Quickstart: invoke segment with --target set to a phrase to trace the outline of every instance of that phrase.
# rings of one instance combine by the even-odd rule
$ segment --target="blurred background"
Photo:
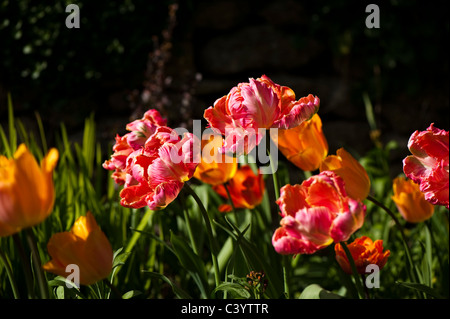
[[[282,0],[269,2],[228,0],[208,1],[157,1],[139,0],[113,1],[96,0],[41,2],[26,0],[0,0],[0,125],[7,126],[7,94],[11,93],[15,114],[32,130],[36,129],[35,111],[41,115],[50,142],[63,122],[74,140],[81,137],[85,118],[94,113],[98,128],[98,136],[104,143],[108,155],[116,132],[123,135],[126,123],[140,117],[148,108],[155,108],[168,118],[168,125],[174,128],[182,126],[190,128],[193,119],[203,119],[203,111],[237,84],[265,74],[278,84],[291,87],[299,98],[311,93],[322,99],[319,112],[332,155],[341,146],[360,156],[377,145],[395,141],[399,144],[391,153],[393,174],[401,172],[401,161],[408,153],[406,146],[409,136],[416,130],[425,130],[433,121],[438,128],[449,130],[449,12],[445,1],[313,1]],[[373,2],[380,8],[380,29],[366,28],[366,5]],[[67,29],[65,8],[72,2],[80,7],[80,28]]]

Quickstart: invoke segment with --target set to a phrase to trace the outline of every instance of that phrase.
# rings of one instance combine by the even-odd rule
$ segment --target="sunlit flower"
[[[278,147],[281,152],[288,160],[301,169],[305,171],[313,171],[319,168],[320,164],[328,154],[328,144],[322,129],[322,122],[317,112],[310,120],[306,121],[295,127],[290,129],[279,129],[277,133]]]
[[[342,148],[337,150],[336,155],[328,155],[320,165],[320,171],[333,171],[343,179],[345,183],[345,188],[348,196],[355,199],[364,200],[369,195],[371,184],[368,174],[362,165],[348,152]]]
[[[0,156],[0,237],[8,236],[18,232],[25,228],[34,226],[45,220],[50,214],[53,207],[55,196],[53,180],[52,174],[59,157],[58,151],[53,147],[44,158],[39,165],[34,157],[25,145],[21,144],[16,151],[13,159],[9,159],[4,156]]]
[[[166,126],[159,126],[156,130],[146,141],[143,147],[131,153],[127,158],[125,170],[126,174],[124,189],[120,192],[121,204],[126,207],[139,208],[146,206],[153,210],[164,208],[175,199],[178,195],[185,182],[191,178],[200,160],[199,156],[194,151],[194,143],[198,142],[193,134],[189,133],[185,133],[183,138],[180,138],[176,131]]]
[[[223,141],[223,137],[216,135],[212,135],[208,140],[202,140],[202,146],[201,144],[202,154],[201,162],[197,167],[193,176],[205,183],[215,186],[226,182],[234,176],[238,167],[237,159],[235,158],[219,152],[218,148],[222,147]]]
[[[231,197],[233,204],[236,208],[247,208],[251,209],[259,205],[262,201],[265,190],[264,180],[261,174],[256,175],[249,165],[244,165],[238,169],[233,178],[228,182],[227,187]],[[221,184],[214,187],[215,191],[224,198],[229,199],[224,185]],[[219,207],[219,211],[224,212],[228,212],[232,210],[232,205],[224,204]]]
[[[205,110],[204,117],[215,132],[225,136],[225,142],[221,152],[230,152],[239,154],[248,153],[258,144],[264,136],[267,129],[272,128],[281,128],[286,129],[294,127],[309,119],[318,111],[320,99],[311,95],[295,101],[295,94],[292,89],[276,84],[264,74],[262,77],[255,80],[251,77],[248,83],[240,83],[225,96],[215,101],[214,106]]]
[[[421,192],[418,184],[411,180],[407,180],[402,177],[394,178],[393,185],[393,190],[394,194],[392,198],[396,205],[400,213],[405,220],[411,223],[417,223],[422,222],[430,218],[434,212],[434,206],[426,200],[424,194]]]
[[[383,251],[383,240],[377,240],[374,242],[368,236],[362,236],[362,237],[355,239],[352,243],[347,245],[355,264],[358,274],[367,274],[366,267],[371,264],[378,266],[380,270],[384,267],[390,254],[390,250]],[[335,246],[336,260],[344,271],[348,274],[352,274],[351,266],[343,247],[339,242]]]
[[[421,190],[425,195],[426,200],[435,205],[442,205],[449,209],[449,132],[441,129],[435,128],[433,123],[424,131],[415,131],[411,136],[408,142],[408,147],[412,155],[406,157],[403,161],[403,170],[406,176],[411,179],[419,185]]]
[[[280,191],[280,197],[277,201],[281,214],[280,226],[273,235],[272,243],[276,251],[281,254],[311,254],[333,243],[347,240],[357,230],[363,225],[366,207],[361,201],[348,197],[345,190],[343,179],[331,171],[325,171],[306,180],[300,185],[284,185]]]
[[[66,277],[71,273],[66,271],[67,265],[75,265],[79,267],[79,276],[80,284],[89,285],[108,277],[112,269],[113,259],[113,253],[111,245],[108,239],[98,225],[92,214],[89,211],[86,216],[82,216],[77,219],[69,232],[62,232],[54,234],[50,239],[47,245],[48,252],[52,259],[42,266],[44,270],[61,276]]]
[[[113,147],[113,154],[110,160],[108,160],[103,163],[103,167],[108,170],[114,171],[111,177],[115,180],[116,183],[122,185],[125,183],[126,174],[125,169],[128,156],[133,152],[143,147],[146,141],[151,135],[155,133],[157,127],[166,125],[167,120],[162,118],[160,114],[157,110],[151,109],[146,112],[142,118],[127,124],[126,129],[130,132],[122,136],[117,134],[115,140],[117,141]]]

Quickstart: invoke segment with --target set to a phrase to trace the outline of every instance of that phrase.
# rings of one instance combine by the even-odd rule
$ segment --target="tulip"
[[[212,135],[208,140],[202,140],[202,156],[201,161],[195,170],[194,177],[205,183],[209,184],[213,186],[225,183],[231,179],[236,173],[238,166],[236,158],[220,153],[218,149],[222,146],[223,140],[221,137]]]
[[[287,129],[300,125],[303,121],[308,120],[318,111],[320,99],[311,94],[296,101],[295,94],[290,88],[276,84],[264,74],[262,77],[255,80],[251,78],[248,83],[241,83],[231,89],[228,94],[215,101],[214,106],[208,108],[204,113],[204,117],[208,122],[209,126],[216,132],[225,136],[225,141],[221,151],[235,153],[239,155],[249,153],[263,138],[267,129],[272,128],[280,128]]]
[[[355,199],[362,200],[366,199],[370,191],[371,183],[368,174],[362,165],[348,152],[341,148],[337,150],[336,155],[328,155],[320,165],[320,171],[332,171],[344,179],[347,195]]]
[[[394,194],[392,198],[396,205],[400,213],[405,220],[411,223],[419,223],[431,218],[434,212],[434,206],[426,200],[424,194],[420,190],[419,185],[410,180],[400,177],[394,179],[393,184],[393,188]]]
[[[59,157],[58,151],[53,147],[44,158],[39,165],[34,157],[25,145],[21,144],[16,151],[13,159],[9,159],[4,156],[0,156],[0,237],[4,237],[17,233],[23,229],[37,225],[44,221],[50,214],[53,208],[55,196],[52,174]]]
[[[317,112],[311,119],[293,128],[285,130],[280,128],[277,133],[278,147],[281,152],[288,160],[301,169],[305,171],[313,171],[319,168],[320,164],[328,154],[328,144],[322,130],[322,122]]]
[[[415,131],[410,137],[408,143],[408,147],[412,155],[407,156],[403,161],[403,170],[406,176],[411,179],[420,186],[420,190],[425,194],[425,199],[434,205],[441,205],[449,209],[449,131],[442,130],[434,127],[433,123],[424,131]]]
[[[42,266],[44,270],[60,276],[67,277],[71,272],[66,270],[68,265],[77,265],[79,269],[79,283],[85,285],[91,285],[107,277],[111,273],[113,262],[113,253],[111,245],[108,239],[98,225],[92,214],[89,211],[86,216],[82,216],[77,219],[69,232],[62,232],[54,234],[50,239],[47,245],[48,252],[52,259]]]
[[[359,201],[347,196],[342,178],[331,171],[325,171],[308,179],[300,185],[284,185],[280,191],[280,196],[276,202],[280,208],[281,216],[280,226],[273,235],[272,243],[276,251],[281,254],[311,254],[333,243],[347,240],[357,230],[363,225],[366,207]]]
[[[368,236],[362,236],[362,237],[355,239],[352,243],[347,245],[355,264],[358,274],[366,274],[366,267],[371,264],[377,265],[380,270],[384,267],[390,254],[390,250],[383,251],[383,240],[377,240],[374,242]],[[348,274],[352,274],[350,263],[344,250],[341,244],[337,243],[335,246],[336,260],[344,271]]]
[[[227,187],[233,204],[235,208],[245,208],[252,209],[259,205],[262,201],[265,190],[264,180],[261,174],[256,175],[249,165],[244,165],[238,169],[233,178],[228,182]],[[218,194],[225,198],[229,198],[224,185],[222,184],[214,187],[213,188]],[[224,204],[219,207],[219,211],[224,212],[228,212],[232,210],[232,205]]]
[[[133,152],[142,148],[149,137],[156,132],[157,127],[166,125],[167,120],[163,118],[157,110],[151,109],[146,112],[142,118],[127,124],[126,129],[130,132],[122,136],[116,135],[116,141],[113,147],[114,152],[110,160],[105,161],[102,166],[108,170],[114,171],[111,177],[112,177],[117,184],[122,185],[125,183],[126,175],[127,175],[125,171],[127,158]]]
[[[194,143],[198,142],[193,134],[186,132],[181,140],[176,131],[166,126],[161,126],[156,128],[156,132],[148,138],[143,147],[131,153],[127,158],[125,170],[126,174],[124,186],[120,193],[121,201],[121,205],[125,207],[135,208],[139,208],[147,206],[153,210],[163,209],[177,197],[185,182],[191,178],[200,160],[194,152]]]

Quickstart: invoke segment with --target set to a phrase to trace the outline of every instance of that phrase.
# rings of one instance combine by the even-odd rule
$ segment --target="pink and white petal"
[[[365,211],[366,209],[364,205],[358,201],[348,198],[349,202],[349,210],[338,214],[333,221],[330,231],[331,236],[335,243],[348,240],[353,233],[362,227],[365,217]]]
[[[295,214],[295,218],[288,216],[283,219],[280,224],[286,228],[288,233],[289,233],[293,236],[292,232],[298,233],[303,240],[309,242],[318,247],[323,247],[331,244],[330,229],[333,222],[334,214],[324,207],[312,207],[310,208],[306,208],[299,211]],[[289,221],[289,219],[295,220],[295,222]],[[286,222],[283,220],[287,219]]]
[[[285,114],[273,123],[272,127],[277,128],[287,129],[295,127],[299,125],[303,122],[310,119],[319,109],[320,101],[318,97],[315,97],[311,94],[306,97],[302,98],[298,101],[291,104],[290,108],[289,113]]]
[[[413,155],[408,155],[403,161],[403,170],[406,176],[410,179],[419,184],[423,181],[422,180],[427,178],[431,172],[431,170],[427,167],[423,165],[422,161],[417,158],[417,157]]]
[[[147,198],[147,204],[150,209],[154,210],[158,210],[164,208],[174,200],[178,195],[184,184],[184,183],[176,181],[171,182],[167,182],[159,184],[154,190],[154,192],[150,194]]]
[[[283,255],[309,254],[314,253],[321,248],[316,246],[310,242],[297,238],[289,236],[289,235],[283,227],[279,227],[281,228],[276,229],[272,237],[272,244],[276,252]]]

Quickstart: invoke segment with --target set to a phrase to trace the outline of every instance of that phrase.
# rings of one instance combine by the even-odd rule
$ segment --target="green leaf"
[[[130,291],[129,291],[122,295],[122,299],[130,299],[134,297],[142,294],[143,293],[137,290],[132,290]]]
[[[57,276],[52,280],[48,281],[49,288],[50,287],[56,287],[55,292],[55,296],[59,299],[64,299],[67,297],[72,298],[85,299],[85,297],[80,291],[78,287],[71,281],[62,276]]]
[[[218,286],[214,289],[213,294],[214,294],[219,291],[225,291],[230,294],[233,298],[238,299],[249,299],[251,296],[250,292],[241,285],[242,284],[229,282],[224,282]]]
[[[142,271],[146,274],[154,278],[161,280],[165,282],[171,286],[172,290],[177,297],[181,299],[192,299],[192,297],[186,292],[180,288],[168,278],[162,274],[150,271]]]
[[[299,298],[300,299],[340,299],[344,297],[326,290],[320,286],[316,284],[311,284],[304,289]]]
[[[442,299],[444,299],[445,298],[441,296],[439,292],[432,288],[422,284],[406,282],[402,282],[396,281],[396,284],[412,289],[416,290],[420,292],[423,292],[435,298]]]
[[[120,248],[115,252],[113,261],[113,265],[112,267],[113,269],[118,266],[121,265],[125,264],[125,262],[130,254],[131,254],[131,252],[127,252],[119,253],[121,252],[123,248]]]
[[[202,292],[202,294],[206,295],[208,284],[205,266],[203,261],[192,249],[187,243],[187,242],[176,235],[171,231],[171,238],[170,240],[173,246],[174,251],[180,262],[183,267],[190,272],[197,284],[197,285]]]
[[[214,223],[224,230],[236,241],[236,245],[240,248],[250,269],[260,270],[264,271],[266,275],[269,282],[268,290],[274,297],[278,293],[283,290],[282,286],[282,282],[279,276],[275,270],[267,261],[265,256],[261,255],[260,250],[254,243],[247,240],[244,236],[245,232],[249,229],[250,224],[241,231],[226,218],[225,219],[227,222],[234,230],[237,234],[232,231],[219,223],[217,222]]]

